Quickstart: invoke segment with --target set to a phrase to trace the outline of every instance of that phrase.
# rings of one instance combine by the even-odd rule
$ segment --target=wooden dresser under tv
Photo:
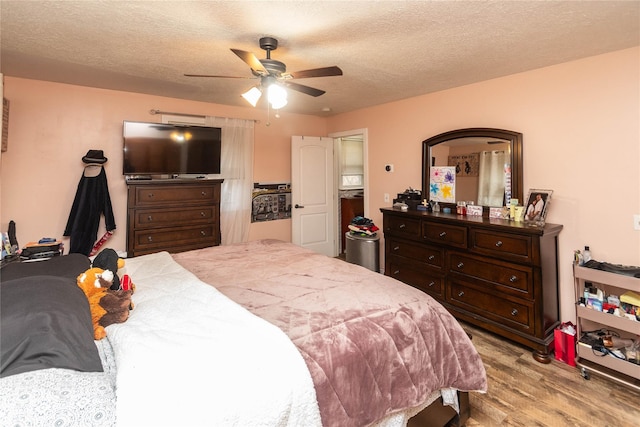
[[[558,237],[563,225],[547,224],[542,227],[534,227],[522,222],[413,210],[403,211],[383,207],[383,227],[385,242],[385,274],[422,290],[441,302],[455,317],[532,348],[534,359],[545,364],[550,362],[550,352],[553,348],[554,329],[559,325],[558,258]]]
[[[133,257],[160,251],[179,252],[219,245],[221,240],[220,233],[220,207],[221,179],[163,179],[158,180],[128,180],[127,217],[127,257]]]

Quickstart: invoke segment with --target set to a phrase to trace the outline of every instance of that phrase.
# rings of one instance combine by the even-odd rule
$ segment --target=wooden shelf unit
[[[600,374],[640,390],[640,365],[635,364],[609,355],[600,356],[589,347],[577,343],[576,354],[576,363],[582,370],[584,377],[590,371]],[[602,329],[615,331],[623,338],[629,338],[636,339],[640,338],[640,322],[584,307],[576,304],[577,333],[576,338],[578,342],[584,331],[592,331]],[[593,286],[619,296],[628,290],[640,293],[640,279],[628,276],[575,265],[574,272],[576,302],[582,297],[586,282],[592,283]]]

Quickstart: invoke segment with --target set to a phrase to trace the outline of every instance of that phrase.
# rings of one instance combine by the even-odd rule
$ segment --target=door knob
[[[296,204],[295,205],[294,207],[297,209],[304,208],[304,206]]]

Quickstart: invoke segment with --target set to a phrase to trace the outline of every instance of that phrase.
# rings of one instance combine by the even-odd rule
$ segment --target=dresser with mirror
[[[429,199],[429,180],[431,167],[459,164],[465,177],[456,180],[456,200],[449,204],[443,202],[440,213],[413,209],[405,211],[392,208],[382,208],[385,245],[385,274],[400,280],[426,292],[444,305],[458,319],[465,321],[531,348],[535,359],[542,363],[550,363],[554,331],[559,324],[558,257],[558,236],[562,229],[562,225],[548,223],[540,225],[489,217],[489,207],[503,207],[509,197],[521,200],[524,196],[523,181],[523,139],[521,133],[498,129],[475,128],[450,131],[423,141],[423,198]],[[504,164],[506,177],[502,191],[504,197],[485,198],[490,204],[478,203],[479,195],[472,190],[489,186],[481,170],[475,173],[473,161],[487,152],[502,151],[500,159]],[[483,216],[469,216],[456,213],[456,201],[473,201],[483,207]],[[443,208],[449,208],[452,213],[445,213]]]

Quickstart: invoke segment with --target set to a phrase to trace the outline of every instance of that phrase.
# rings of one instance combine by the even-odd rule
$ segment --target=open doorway
[[[345,248],[345,234],[352,219],[356,216],[367,216],[368,179],[367,172],[367,136],[366,129],[352,130],[328,135],[334,138],[335,162],[335,180],[336,186],[334,194],[336,195],[336,230],[337,234],[336,239],[339,256],[344,256]]]

